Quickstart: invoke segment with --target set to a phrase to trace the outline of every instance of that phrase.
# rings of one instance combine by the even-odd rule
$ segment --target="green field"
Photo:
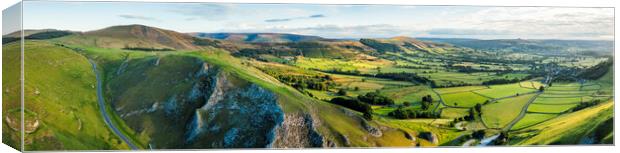
[[[468,115],[469,109],[463,108],[443,108],[441,112],[441,117],[444,118],[457,118],[462,117]]]
[[[386,89],[381,91],[382,94],[387,96],[393,98],[397,104],[400,104],[404,102],[416,102],[414,103],[420,102],[423,96],[431,95],[435,101],[436,100],[440,99],[438,97],[429,87],[425,86],[411,86],[413,87],[396,88]]]
[[[494,103],[487,105],[482,106],[482,119],[488,127],[493,128],[502,128],[518,116],[525,105],[531,98],[535,96],[533,93],[528,95],[524,95],[512,98],[504,99]]]
[[[337,39],[275,33],[223,33],[216,36],[206,33],[183,33],[141,25],[125,25],[84,32],[46,30],[43,38],[27,38],[24,50],[25,65],[24,108],[20,108],[19,53],[20,43],[3,41],[3,142],[14,148],[20,148],[20,114],[24,113],[24,151],[83,150],[120,150],[131,149],[130,144],[135,144],[138,149],[189,149],[238,148],[401,147],[472,146],[492,136],[502,134],[507,139],[495,139],[490,145],[613,144],[613,56],[599,48],[602,42],[552,40],[483,40],[397,37],[385,38]],[[102,96],[104,104],[99,106],[98,96]],[[106,125],[105,117],[111,119],[111,125]],[[468,47],[475,40],[477,45]],[[95,64],[98,72],[93,72]],[[59,33],[63,36],[50,36]]]
[[[517,130],[531,126],[548,120],[558,116],[557,114],[547,114],[531,113],[527,113],[522,119],[513,126],[511,130]]]
[[[491,85],[489,88],[491,89],[486,89],[474,91],[475,92],[480,94],[483,95],[494,98],[498,98],[516,95],[517,94],[524,94],[532,92],[537,91],[537,90],[529,88],[524,88],[519,85],[519,83],[512,83],[514,84],[496,85]]]
[[[534,103],[529,106],[527,110],[529,112],[551,113],[561,113],[569,110],[576,106],[578,104],[568,104],[556,105],[540,104]]]
[[[441,88],[435,89],[438,93],[443,94],[457,93],[461,92],[474,91],[478,90],[487,89],[487,87],[485,86],[462,86],[464,87],[459,87]]]
[[[562,115],[545,122],[529,127],[513,132],[514,137],[509,144],[520,145],[543,145],[556,143],[571,144],[579,143],[582,139],[595,132],[596,127],[605,126],[604,122],[607,120],[612,119],[613,115],[613,101],[609,101],[602,104],[576,112],[570,114]],[[603,135],[612,134],[614,133],[601,133]]]
[[[490,99],[472,92],[461,92],[459,93],[443,94],[441,95],[445,103],[450,106],[471,107],[475,106],[477,104],[481,104]]]

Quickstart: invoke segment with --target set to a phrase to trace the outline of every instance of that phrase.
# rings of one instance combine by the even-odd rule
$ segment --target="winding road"
[[[101,113],[107,126],[122,140],[133,150],[137,150],[138,148],[115,126],[112,122],[108,113],[106,113],[105,102],[102,91],[102,82],[99,73],[97,73],[97,67],[95,63],[91,60],[89,60],[93,68],[93,72],[95,73],[97,82],[97,97],[100,110]]]

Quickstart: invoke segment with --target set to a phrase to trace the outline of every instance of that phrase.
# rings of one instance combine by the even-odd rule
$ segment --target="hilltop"
[[[209,38],[223,40],[233,41],[237,42],[258,43],[274,43],[291,42],[312,41],[323,40],[325,39],[317,36],[299,35],[295,34],[275,33],[202,33],[198,32],[196,33],[190,33],[190,35],[201,38]]]
[[[98,30],[79,33],[66,37],[60,39],[60,41],[73,44],[88,46],[94,46],[104,48],[111,48],[143,50],[197,50],[203,48],[205,42],[210,43],[205,45],[211,45],[217,43],[215,41],[203,39],[198,39],[187,34],[177,32],[158,28],[141,25],[123,25],[121,26],[114,26]]]

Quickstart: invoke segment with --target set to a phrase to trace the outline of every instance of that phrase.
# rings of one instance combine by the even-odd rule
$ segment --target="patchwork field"
[[[555,117],[559,115],[555,114],[549,114],[531,113],[527,113],[524,117],[513,126],[511,130],[517,130],[521,129],[546,121]]]
[[[477,104],[481,104],[490,99],[488,98],[472,92],[459,92],[461,93],[457,93],[443,94],[441,95],[446,104],[450,106],[471,107],[475,106]]]
[[[489,86],[489,89],[478,90],[472,92],[475,92],[482,95],[493,98],[498,98],[512,96],[519,94],[524,94],[533,92],[537,91],[537,90],[529,88],[525,88],[520,86],[520,83],[512,83],[514,84],[497,85],[493,85]]]
[[[529,94],[527,95],[517,96],[517,97],[505,99],[496,102],[488,105],[484,105],[482,108],[482,119],[486,125],[490,128],[502,128],[515,119],[521,112],[524,107],[536,94]]]

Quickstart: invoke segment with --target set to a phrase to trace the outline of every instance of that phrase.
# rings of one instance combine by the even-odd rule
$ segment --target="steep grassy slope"
[[[511,144],[522,145],[537,145],[560,144],[587,144],[610,143],[613,138],[613,128],[609,128],[613,123],[613,108],[614,104],[613,100],[611,100],[593,107],[584,109],[576,112],[564,115],[558,117],[534,126],[513,132],[512,131]],[[612,137],[610,139],[606,137]]]
[[[21,91],[20,74],[20,61],[21,44],[18,42],[3,45],[2,50],[2,116],[2,139],[3,143],[18,150],[21,150],[21,122],[20,124],[21,116],[21,99],[20,95]]]
[[[103,150],[112,149],[124,149],[128,148],[107,128],[103,121],[97,105],[95,87],[95,77],[90,64],[86,58],[75,52],[43,41],[26,41],[25,48],[25,76],[29,79],[25,81],[25,133],[25,150],[61,150],[65,149],[74,150],[99,149]],[[20,89],[10,82],[6,88],[8,97],[15,97],[20,94],[13,89]],[[12,48],[17,46],[9,45],[3,47]]]

